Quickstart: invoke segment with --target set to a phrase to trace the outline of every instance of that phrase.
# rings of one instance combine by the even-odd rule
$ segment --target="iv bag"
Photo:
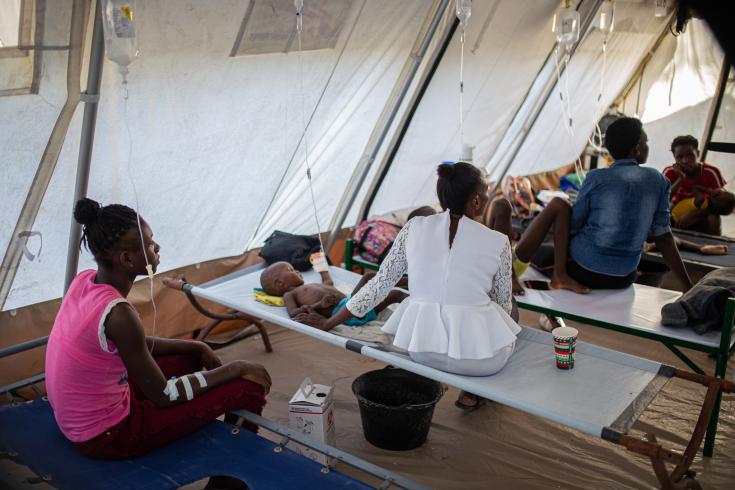
[[[578,12],[571,8],[564,8],[555,13],[553,21],[553,29],[552,29],[556,36],[557,43],[564,45],[569,49],[575,43],[579,40],[580,16]]]
[[[471,0],[456,0],[455,9],[456,7],[456,15],[460,23],[460,28],[464,31],[467,25],[469,19],[471,15]]]
[[[666,0],[655,0],[655,9],[654,13],[655,17],[664,17],[668,15],[671,2]]]
[[[137,41],[134,22],[135,0],[102,0],[102,15],[106,52],[108,59],[118,65],[125,84],[128,71],[128,66],[138,57]]]
[[[475,146],[468,144],[462,144],[461,147],[460,156],[458,161],[466,162],[469,163],[473,163],[473,153]]]
[[[613,31],[614,25],[614,4],[611,0],[607,0],[600,6],[599,15],[599,28],[605,36],[609,35]]]

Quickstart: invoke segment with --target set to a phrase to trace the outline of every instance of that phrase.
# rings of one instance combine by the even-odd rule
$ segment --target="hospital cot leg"
[[[724,380],[726,375],[727,365],[730,353],[730,346],[732,335],[733,324],[735,323],[735,299],[731,298],[726,301],[725,313],[723,321],[723,327],[721,333],[720,348],[716,358],[715,377]],[[704,456],[709,457],[713,455],[721,402],[721,393],[717,394],[713,410],[713,415],[709,423],[705,440],[703,451]]]

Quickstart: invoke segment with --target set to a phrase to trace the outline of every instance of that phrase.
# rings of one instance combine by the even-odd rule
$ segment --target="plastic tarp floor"
[[[453,406],[459,390],[451,387],[437,405],[427,442],[415,450],[400,452],[381,450],[371,445],[364,439],[357,401],[351,391],[351,383],[361,373],[385,367],[384,363],[330,345],[297,332],[269,325],[274,352],[266,353],[259,338],[251,338],[218,351],[224,360],[246,359],[266,365],[274,382],[263,416],[288,425],[288,402],[305,377],[334,387],[337,447],[385,468],[395,471],[431,488],[442,489],[466,489],[511,488],[515,490],[559,488],[585,490],[650,489],[658,487],[648,459],[602,440],[500,404],[490,403],[473,413],[466,413]],[[633,433],[652,430],[673,449],[683,449],[687,435],[695,425],[705,388],[674,378],[665,386],[633,428]],[[700,452],[692,466],[704,488],[729,488],[735,479],[735,395],[724,395],[714,458],[702,458]],[[684,364],[658,342],[639,339],[608,330],[567,322],[580,330],[580,338],[588,342],[684,368]],[[714,369],[714,363],[703,353],[685,351],[709,373]],[[538,321],[538,314],[521,311],[521,323],[531,325]],[[339,466],[338,470],[359,478],[358,474]],[[731,360],[728,372],[733,372],[735,362]]]

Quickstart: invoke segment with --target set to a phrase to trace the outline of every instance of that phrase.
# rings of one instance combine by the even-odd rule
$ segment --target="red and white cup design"
[[[575,363],[576,343],[578,335],[578,330],[571,327],[558,327],[552,331],[556,365],[560,369],[573,369]]]

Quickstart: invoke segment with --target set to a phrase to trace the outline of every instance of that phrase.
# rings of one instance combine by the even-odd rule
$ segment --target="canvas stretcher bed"
[[[523,327],[510,361],[500,373],[489,377],[467,377],[444,372],[413,362],[407,355],[386,349],[379,345],[353,340],[301,324],[290,319],[285,308],[269,306],[254,301],[252,289],[260,287],[259,277],[265,265],[258,264],[199,286],[180,282],[177,286],[197,297],[212,301],[334,345],[468,391],[497,402],[623,446],[634,452],[650,457],[656,474],[663,488],[673,488],[696,484],[689,467],[701,443],[712,415],[715,400],[722,391],[733,391],[733,384],[714,377],[682,371],[662,364],[582,342],[578,342],[576,367],[569,371],[556,370],[549,333]],[[654,434],[646,434],[645,439],[632,436],[627,432],[659,391],[674,376],[707,385],[707,392],[696,427],[683,454],[668,450],[656,443]],[[357,283],[359,275],[333,266],[330,271],[336,287],[348,291]],[[319,276],[312,271],[303,274],[306,282],[319,282]],[[670,473],[666,468],[664,462],[676,465]]]
[[[700,272],[705,273],[725,267],[735,267],[735,239],[722,236],[715,236],[691,231],[679,230],[674,229],[673,233],[675,237],[684,240],[701,245],[724,245],[728,247],[728,253],[724,255],[705,255],[688,251],[680,250],[680,254],[684,263],[689,270],[696,270]],[[659,264],[665,264],[659,251],[651,251],[643,254],[642,259]]]
[[[424,490],[422,486],[411,480],[384,469],[250,412],[243,410],[233,412],[240,417],[237,426],[216,420],[193,433],[141,457],[116,461],[103,461],[87,458],[78,452],[59,430],[46,396],[27,402],[15,402],[0,407],[0,457],[28,467],[36,476],[28,479],[26,483],[46,483],[61,490],[108,489],[152,490],[173,489],[213,476],[228,476],[238,478],[254,490],[279,488],[328,489],[369,489],[373,487],[307,458],[286,447],[292,441],[331,457],[335,461],[343,462],[375,477],[382,482],[381,488],[401,488],[413,490]],[[246,421],[281,436],[277,443],[239,427]]]
[[[697,374],[704,374],[704,370],[679,349],[683,347],[710,354],[715,357],[714,377],[724,379],[728,360],[735,350],[735,339],[732,332],[735,327],[735,299],[731,298],[727,302],[721,331],[713,331],[700,335],[688,328],[675,328],[664,326],[661,322],[661,309],[664,305],[675,301],[681,296],[680,292],[637,284],[621,290],[596,290],[584,295],[562,290],[551,290],[547,291],[526,289],[524,296],[515,296],[519,307],[525,309],[576,321],[594,326],[661,342]],[[718,395],[712,420],[707,432],[704,448],[704,456],[712,456],[719,415],[720,399]],[[549,279],[530,267],[521,279]]]
[[[45,482],[58,489],[115,489],[173,489],[214,475],[236,477],[253,489],[284,488],[307,488],[318,490],[329,488],[367,489],[371,487],[335,471],[326,472],[321,465],[247,430],[241,430],[227,423],[216,421],[170,445],[141,457],[122,461],[100,461],[84,457],[65,439],[59,430],[46,397],[31,402],[10,404],[0,408],[0,451],[4,456],[28,467],[37,475],[27,483]]]
[[[424,490],[422,486],[411,480],[373,464],[246,410],[236,410],[237,423],[233,425],[216,420],[180,439],[141,457],[118,461],[102,461],[84,457],[62,434],[55,420],[50,403],[34,385],[45,380],[45,372],[0,387],[0,395],[8,396],[10,403],[0,406],[0,459],[6,459],[27,467],[36,476],[26,479],[26,484],[48,483],[54,488],[75,490],[88,489],[157,489],[174,489],[213,476],[228,476],[240,479],[252,489],[301,488],[318,490],[336,488],[362,489],[374,487],[331,469],[338,462],[344,463],[378,479],[381,489],[397,487],[409,490]],[[331,458],[327,467],[292,451],[287,447],[291,441]],[[8,357],[46,344],[46,337],[0,349],[0,358]],[[277,443],[240,428],[246,422],[281,437]],[[19,402],[15,397],[15,391],[30,385],[39,396],[34,400]],[[264,346],[267,352],[273,351],[264,337]]]

